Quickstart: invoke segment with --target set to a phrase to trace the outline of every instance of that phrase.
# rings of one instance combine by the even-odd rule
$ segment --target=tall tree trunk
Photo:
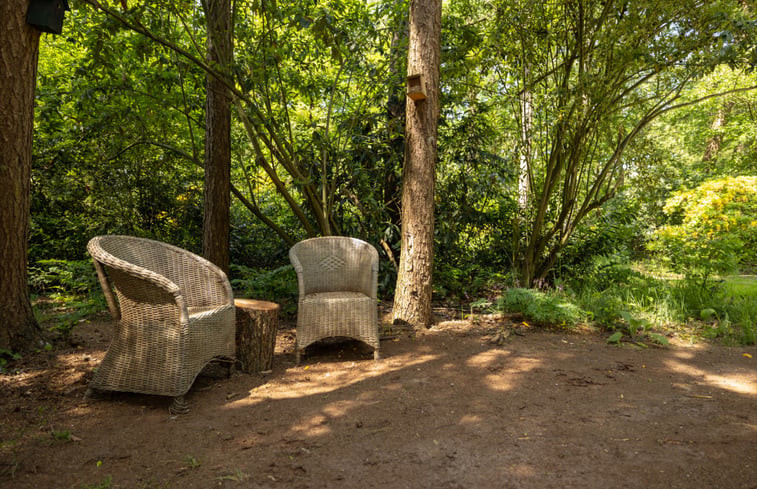
[[[203,255],[212,262],[228,273],[230,260],[230,174],[231,160],[230,137],[231,113],[231,95],[224,83],[210,74],[206,74],[206,116],[204,207],[203,234]],[[231,5],[230,0],[208,0],[206,10],[207,26],[208,30],[207,53],[209,64],[224,76],[228,77],[232,60]]]
[[[408,101],[406,111],[405,162],[403,174],[402,201],[402,238],[400,262],[394,304],[394,322],[406,322],[418,327],[430,327],[432,323],[432,275],[433,259],[435,171],[437,152],[437,126],[439,114],[439,76],[441,19],[442,0],[412,0],[410,6],[408,61],[408,75],[420,74],[425,78],[426,100]]]
[[[28,294],[27,265],[27,254],[30,211],[30,186],[34,103],[39,41],[40,32],[25,23],[28,0],[3,0],[0,4],[0,180],[4,188],[0,195],[0,349],[22,350],[30,346],[39,329],[34,317]]]
[[[522,268],[519,286],[527,286],[531,279],[525,267],[526,258],[522,255],[521,245],[524,238],[522,230],[523,224],[528,222],[528,209],[531,183],[530,178],[532,151],[533,101],[533,96],[530,88],[526,88],[529,82],[529,68],[523,67],[523,83],[524,87],[519,101],[520,123],[520,145],[517,198],[517,213],[514,219],[513,244],[513,264],[522,263]]]

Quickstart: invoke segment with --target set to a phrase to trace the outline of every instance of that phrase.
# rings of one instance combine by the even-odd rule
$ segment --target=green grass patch
[[[753,275],[739,275],[735,276],[729,276],[724,279],[726,289],[728,294],[734,296],[747,296],[757,298],[757,276]]]
[[[734,276],[708,282],[704,285],[699,281],[689,280],[658,273],[650,274],[644,273],[643,268],[629,266],[625,264],[613,264],[611,274],[606,266],[570,284],[576,292],[574,297],[577,305],[590,312],[597,324],[612,333],[610,337],[613,342],[628,339],[664,343],[664,337],[673,333],[695,340],[720,338],[724,343],[745,345],[754,344],[756,339],[755,324],[757,317],[757,280],[751,276]]]

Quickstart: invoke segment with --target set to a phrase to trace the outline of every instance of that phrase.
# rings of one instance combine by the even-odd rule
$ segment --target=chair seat
[[[347,302],[351,302],[365,300],[370,300],[370,297],[362,293],[354,292],[339,291],[337,292],[322,292],[307,294],[304,297],[303,301],[306,303],[315,302],[319,303],[319,305],[331,303],[339,304]]]
[[[379,344],[378,332],[376,324],[377,306],[376,302],[367,295],[355,292],[322,292],[305,295],[299,305],[297,329],[297,347],[302,350],[308,345],[323,338],[334,337],[350,337],[363,341],[371,347],[378,348]]]

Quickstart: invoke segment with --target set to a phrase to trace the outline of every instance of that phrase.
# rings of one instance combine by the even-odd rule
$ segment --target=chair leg
[[[174,397],[172,404],[169,408],[169,413],[172,415],[181,415],[189,413],[189,406],[185,399],[183,395]]]
[[[295,350],[296,356],[296,365],[299,365],[301,360],[301,350],[297,349]]]
[[[375,350],[374,348],[374,360],[378,360],[380,359],[380,355],[379,350],[377,347]]]

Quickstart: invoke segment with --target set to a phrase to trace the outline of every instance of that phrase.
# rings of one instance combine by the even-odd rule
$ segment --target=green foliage
[[[525,317],[537,323],[569,327],[573,327],[586,320],[588,314],[578,306],[555,293],[546,293],[532,289],[512,288],[506,290],[496,303],[497,309],[508,312],[519,312]]]
[[[19,360],[23,357],[18,353],[16,353],[9,350],[0,348],[0,373],[7,373],[7,368],[10,362]]]
[[[86,260],[72,261],[50,259],[38,261],[35,265],[29,267],[29,283],[38,299],[34,301],[35,305],[35,314],[37,321],[48,326],[49,330],[59,333],[63,338],[67,337],[74,326],[86,320],[88,316],[103,310],[106,306],[104,297],[97,281],[97,277],[91,262]]]
[[[637,164],[629,150],[650,122],[674,107],[688,83],[724,62],[746,62],[754,52],[751,46],[731,42],[735,35],[746,39],[755,34],[751,20],[737,2],[722,2],[704,7],[699,1],[665,2],[646,0],[631,2],[604,2],[596,0],[534,2],[524,0],[487,2],[482,5],[477,17],[494,19],[484,37],[486,62],[479,67],[494,88],[485,95],[509,122],[501,127],[510,133],[500,153],[521,165],[522,184],[506,187],[524,205],[510,220],[517,231],[513,241],[521,244],[514,256],[520,264],[522,284],[528,286],[547,277],[565,245],[570,243],[582,222],[616,195],[624,184],[627,170]],[[681,26],[686,25],[686,35],[681,35]]]
[[[712,274],[733,272],[740,264],[757,263],[757,177],[728,177],[706,182],[693,190],[676,192],[667,202],[664,211],[671,222],[655,230],[655,238],[648,246],[656,252],[659,259],[677,271],[685,273],[688,278],[701,280],[703,286]]]
[[[235,290],[240,290],[244,297],[276,302],[280,304],[282,312],[292,314],[296,309],[298,293],[298,285],[296,273],[291,265],[282,266],[271,270],[257,270],[244,266],[231,264],[231,270],[232,274],[231,283]]]
[[[463,263],[458,267],[451,266],[437,260],[437,267],[434,271],[434,296],[442,299],[466,301],[485,294],[498,284],[507,281],[505,276],[477,263]]]
[[[738,2],[603,2],[596,0],[542,2],[461,0],[444,4],[441,112],[436,197],[434,286],[437,297],[466,301],[489,294],[494,282],[512,284],[527,243],[534,244],[534,262],[550,269],[545,280],[555,285],[560,280],[578,292],[576,302],[602,325],[627,324],[621,313],[647,318],[656,328],[674,321],[685,322],[709,307],[732,324],[718,336],[749,330],[757,314],[743,295],[648,279],[626,267],[653,226],[662,224],[662,204],[673,191],[725,175],[755,175],[757,154],[754,92],[741,91],[692,103],[717,92],[757,85],[757,75],[715,65],[726,60],[734,66],[755,53],[754,22]],[[286,266],[288,242],[326,231],[365,238],[381,251],[380,290],[385,297],[393,292],[396,271],[385,255],[388,246],[398,258],[400,237],[398,200],[403,156],[407,1],[252,2],[236,10],[233,82],[240,105],[232,123],[232,181],[247,201],[233,200],[231,239],[234,287],[248,296],[277,301],[291,311],[298,291],[293,270]],[[133,31],[81,2],[73,6],[65,36],[42,36],[36,106],[30,249],[31,289],[44,296],[36,305],[39,318],[63,333],[104,304],[90,264],[60,261],[84,258],[86,241],[95,234],[122,233],[157,238],[197,252],[201,247],[205,73],[188,58]],[[199,59],[205,59],[206,29],[202,2],[131,2],[124,15]],[[708,228],[702,226],[692,257],[679,259],[682,248],[671,242],[672,260],[699,275],[714,273],[714,265],[755,249],[753,225],[733,243],[706,239]],[[742,202],[730,183],[715,192],[742,206],[727,215],[737,220],[755,215],[753,199]],[[519,162],[530,155],[528,207],[518,208]],[[688,226],[675,239],[683,239],[706,220],[683,220],[685,198],[669,216],[669,226]],[[567,314],[557,306],[533,305],[535,315],[559,323]],[[532,98],[533,121],[524,125],[522,98],[527,91]],[[701,156],[708,141],[719,141],[719,151],[709,160]],[[721,108],[728,123],[718,128],[712,125]],[[681,101],[680,112],[661,113]]]
[[[85,260],[73,261],[57,259],[38,260],[35,265],[29,266],[29,285],[37,293],[65,292],[78,293],[85,293],[95,290],[98,286],[96,273],[91,261]]]
[[[199,71],[179,62],[168,50],[133,32],[121,30],[117,23],[96,16],[83,7],[68,14],[66,36],[45,36],[41,39],[32,177],[30,256],[32,261],[48,258],[79,259],[84,257],[87,240],[96,234],[117,233],[148,236],[195,250],[201,227],[202,170],[192,155],[198,155],[201,144],[186,121],[202,119],[203,83]],[[142,20],[149,24],[154,18],[147,14]]]
[[[72,433],[68,430],[52,430],[51,435],[53,442],[70,442],[73,440]]]
[[[195,469],[199,468],[202,464],[201,460],[191,455],[186,455],[184,460],[185,464],[186,467],[190,469]]]
[[[665,346],[669,344],[669,340],[665,336],[651,331],[652,325],[650,321],[642,317],[636,317],[626,310],[619,313],[623,320],[610,326],[615,332],[608,337],[607,342],[618,344],[627,335],[631,341],[641,346],[647,346],[644,342],[648,339],[655,343]]]
[[[658,279],[632,269],[628,263],[608,261],[604,258],[597,258],[594,265],[584,277],[570,282],[570,286],[574,291],[575,303],[587,311],[597,325],[614,332],[611,337],[612,342],[618,342],[625,338],[635,341],[650,341],[661,344],[665,344],[665,337],[658,334],[663,331],[679,330],[688,335],[713,338],[717,337],[733,343],[750,344],[754,341],[754,319],[757,315],[757,280],[750,278],[730,278],[723,282],[712,282],[705,288],[695,281],[671,279]]]
[[[630,271],[627,266],[616,267],[618,263],[626,263],[637,254],[640,247],[640,239],[643,234],[643,225],[639,218],[639,202],[623,192],[605,204],[595,212],[587,216],[576,229],[570,242],[564,247],[553,274],[566,280],[576,279],[583,280],[590,279],[598,283],[614,280],[613,273],[626,273]]]

